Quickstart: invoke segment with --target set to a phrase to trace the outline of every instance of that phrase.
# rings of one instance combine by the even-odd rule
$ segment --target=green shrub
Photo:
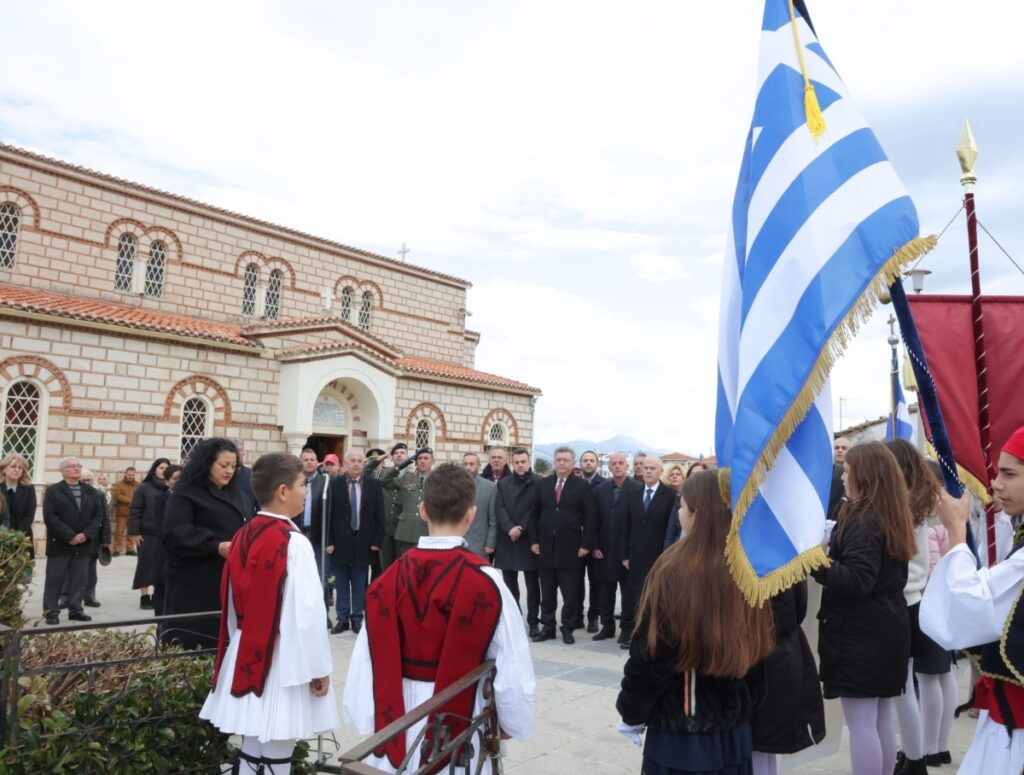
[[[0,526],[0,624],[13,628],[18,628],[24,625],[23,602],[31,582],[34,564],[30,556],[31,542],[24,533]]]

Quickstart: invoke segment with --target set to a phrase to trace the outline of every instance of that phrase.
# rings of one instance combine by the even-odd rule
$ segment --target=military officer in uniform
[[[385,529],[385,536],[379,553],[381,572],[387,569],[396,558],[394,538],[401,511],[401,490],[396,488],[389,488],[385,486],[384,490],[386,514]],[[386,472],[405,463],[408,458],[408,449],[406,443],[398,442],[391,449],[389,456],[380,455],[368,461],[364,470],[369,475],[376,476],[384,486]],[[385,466],[389,457],[393,466]]]
[[[427,535],[427,523],[419,516],[419,508],[423,498],[423,486],[434,464],[433,452],[428,446],[417,450],[413,457],[394,467],[385,469],[380,476],[380,480],[386,492],[396,493],[401,503],[394,535],[395,559],[417,545],[419,538]]]

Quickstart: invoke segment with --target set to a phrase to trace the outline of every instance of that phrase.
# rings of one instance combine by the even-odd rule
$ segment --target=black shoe
[[[593,636],[592,640],[597,641],[601,641],[607,639],[613,638],[615,634],[614,628],[603,628]]]
[[[101,603],[94,598],[86,598],[84,601],[84,605],[90,607],[101,607]]]
[[[140,595],[140,609],[153,609],[154,607],[152,600],[152,596],[147,594],[148,595]]]
[[[45,619],[45,623],[48,625],[59,625],[59,616],[57,612],[51,612],[46,614]]]
[[[569,630],[565,630],[562,635],[563,643],[570,645],[575,644],[575,639],[573,633]]]
[[[541,633],[541,629],[539,625],[535,624],[529,626],[529,637],[533,638]]]
[[[358,635],[361,630],[362,626],[362,621],[356,620],[351,623],[351,629],[354,634]]]
[[[92,621],[92,617],[82,612],[74,612],[69,614],[69,620],[76,621],[87,622]]]
[[[122,553],[118,551],[114,551],[112,554],[112,557],[119,557],[121,554]]]
[[[915,759],[905,758],[903,769],[899,771],[905,775],[928,775],[928,772],[925,758]]]
[[[622,650],[629,650],[631,645],[629,641],[623,642],[624,641],[619,641],[619,648]]]
[[[551,631],[541,631],[536,635],[532,636],[532,642],[541,642],[554,639],[555,637],[555,633]]]
[[[951,763],[951,757],[949,751],[932,754],[927,754],[924,759],[928,767],[937,767]]]
[[[628,647],[631,640],[631,635],[624,631],[620,631],[617,641],[620,645],[624,645]]]
[[[346,632],[350,629],[348,622],[343,622],[339,621],[331,630],[331,634],[338,634]]]
[[[133,550],[129,550],[131,551],[126,551],[125,555],[128,556],[137,556],[137,552]]]
[[[328,616],[326,620],[326,627],[328,631],[332,630],[333,626],[333,623],[329,616]]]
[[[598,620],[592,619],[588,621],[587,628],[587,633],[597,633],[599,629]]]
[[[65,596],[58,599],[58,609],[63,610],[68,608],[68,600]]]

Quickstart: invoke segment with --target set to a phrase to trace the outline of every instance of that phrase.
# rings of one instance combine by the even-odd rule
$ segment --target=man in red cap
[[[1007,559],[991,568],[981,568],[966,544],[970,497],[966,491],[959,501],[944,493],[938,510],[949,534],[950,552],[935,566],[920,608],[921,629],[946,649],[969,649],[980,662],[982,677],[974,688],[971,704],[981,712],[973,740],[958,772],[962,775],[1021,772],[1024,768],[1024,605],[1020,605],[1024,584],[1024,553],[1017,544]],[[998,474],[992,485],[993,494],[1001,501],[1005,512],[1012,517],[1024,515],[1024,426],[1005,443],[998,461]]]

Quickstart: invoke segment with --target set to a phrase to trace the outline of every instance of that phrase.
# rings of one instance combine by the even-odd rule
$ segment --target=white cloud
[[[686,279],[690,276],[683,268],[680,260],[670,256],[663,255],[650,251],[644,251],[630,256],[630,263],[638,278],[645,282],[654,283],[660,283],[680,279]]]

